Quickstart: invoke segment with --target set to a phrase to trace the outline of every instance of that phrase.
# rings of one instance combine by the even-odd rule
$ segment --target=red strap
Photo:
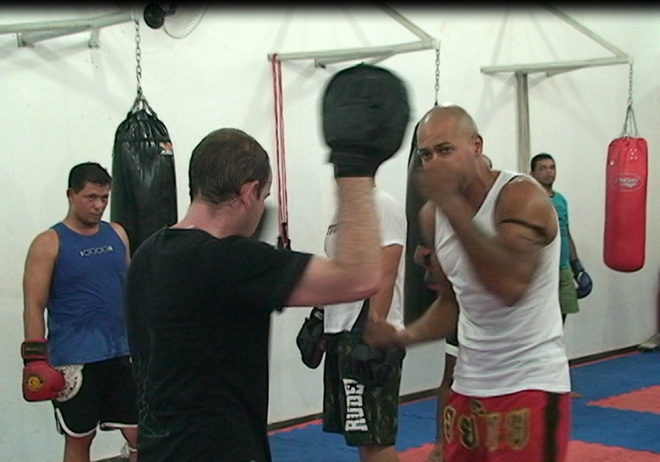
[[[278,247],[281,248],[291,249],[291,245],[288,234],[288,219],[287,198],[286,175],[285,152],[283,115],[282,104],[281,63],[276,54],[272,56],[273,85],[275,108],[275,124],[276,154],[278,169],[278,200],[279,204],[278,209],[279,228]]]

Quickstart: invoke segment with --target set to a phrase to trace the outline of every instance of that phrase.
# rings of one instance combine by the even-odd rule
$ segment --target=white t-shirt
[[[375,187],[374,192],[375,202],[380,224],[381,242],[382,247],[393,245],[401,245],[404,249],[399,264],[398,272],[394,288],[391,306],[386,320],[398,328],[403,328],[403,292],[405,261],[405,252],[407,221],[405,210],[401,204],[388,193]],[[355,302],[326,305],[324,315],[324,329],[326,333],[335,333],[343,331],[350,331],[358,317],[363,303],[363,300]],[[324,244],[326,256],[334,257],[336,253],[336,246],[337,216],[335,215],[327,231]]]

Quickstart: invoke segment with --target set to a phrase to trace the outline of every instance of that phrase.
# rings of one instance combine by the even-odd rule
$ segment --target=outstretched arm
[[[366,177],[337,177],[338,197],[338,216],[336,257],[331,259],[319,256],[313,256],[287,302],[287,306],[315,306],[345,302],[369,298],[379,290],[382,277],[382,260],[379,227],[375,207],[373,189],[373,179]]]
[[[458,305],[454,293],[448,280],[443,274],[439,279],[439,295],[422,316],[403,329],[398,331],[394,326],[381,321],[367,323],[364,334],[365,342],[373,346],[407,346],[452,336],[456,331],[458,316]]]

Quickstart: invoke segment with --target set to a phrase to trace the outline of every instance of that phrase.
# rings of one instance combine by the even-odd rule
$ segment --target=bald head
[[[421,120],[419,125],[418,132],[440,123],[445,124],[451,124],[455,134],[460,136],[471,137],[478,134],[478,128],[474,120],[465,109],[457,105],[448,104],[450,105],[435,106],[428,111]]]
[[[456,152],[471,152],[475,157],[481,155],[483,142],[473,118],[462,107],[455,105],[444,105],[442,106],[435,106],[426,113],[418,124],[416,136],[417,152],[423,162],[431,160],[435,154],[445,157]]]

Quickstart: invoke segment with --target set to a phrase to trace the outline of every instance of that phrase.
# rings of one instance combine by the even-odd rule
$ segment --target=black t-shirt
[[[218,239],[201,230],[163,229],[154,234],[142,244],[132,259],[127,276],[126,312],[129,341],[138,388],[140,461],[145,462],[178,462],[195,461],[267,462],[271,459],[267,436],[267,422],[269,377],[268,351],[271,312],[281,309],[310,259],[310,254],[277,249],[268,244],[237,236]]]

